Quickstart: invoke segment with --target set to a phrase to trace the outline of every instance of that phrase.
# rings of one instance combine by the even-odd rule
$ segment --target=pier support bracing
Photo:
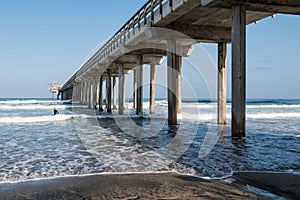
[[[137,81],[136,98],[136,114],[138,115],[143,113],[143,79],[143,55],[139,54],[141,55],[137,55],[137,67],[136,71],[137,75]]]
[[[124,68],[123,64],[121,65],[119,65],[119,94],[118,101],[119,99],[119,104],[118,108],[119,106],[118,113],[119,115],[123,115],[124,113],[125,97],[124,93],[125,91],[125,83]]]
[[[99,111],[103,111],[103,78],[104,77],[100,76],[99,85],[99,101],[98,99],[99,105]]]
[[[155,64],[151,64],[150,69],[150,102],[149,106],[150,114],[154,114],[155,110],[155,66],[156,68]]]
[[[117,94],[116,83],[116,78],[114,75],[113,80],[113,110],[116,110],[117,108],[117,95],[116,92]]]
[[[107,112],[110,113],[112,112],[111,103],[111,90],[112,92],[111,83],[111,70],[109,69],[107,69],[107,75],[106,90],[107,95],[106,104]]]
[[[167,67],[168,95],[168,121],[169,125],[176,125],[177,123],[177,105],[176,94],[177,96],[176,87],[176,81],[178,80],[178,76],[176,64],[176,41],[174,40],[168,40],[167,45]]]
[[[232,7],[232,137],[241,137],[245,136],[245,106],[246,92],[245,88],[246,84],[245,80],[246,74],[245,75],[246,63],[246,11],[245,6],[241,5],[237,5]]]
[[[220,43],[218,43],[218,124],[226,124],[226,45],[227,47],[226,43],[222,42]]]

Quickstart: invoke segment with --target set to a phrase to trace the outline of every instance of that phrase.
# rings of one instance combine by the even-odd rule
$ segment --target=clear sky
[[[111,0],[107,1],[97,0],[51,0],[46,1],[34,0],[0,0],[0,67],[1,71],[0,86],[0,98],[15,97],[51,97],[48,83],[55,81],[63,83],[69,79],[80,67],[91,51],[111,37],[147,0]],[[264,19],[257,24],[252,24],[247,27],[247,98],[300,98],[300,64],[299,60],[300,34],[300,16],[276,15],[276,17]],[[202,46],[216,63],[216,45],[207,45]],[[228,87],[230,96],[230,44],[228,50]]]

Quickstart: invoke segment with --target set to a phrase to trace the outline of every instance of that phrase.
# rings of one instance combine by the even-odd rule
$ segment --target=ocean
[[[182,103],[182,113],[179,117],[182,124],[175,126],[167,126],[167,103],[164,99],[155,102],[155,115],[148,114],[148,102],[143,103],[145,114],[138,116],[134,114],[131,102],[127,102],[124,116],[119,116],[115,111],[111,114],[100,113],[85,106],[67,101],[53,101],[49,99],[0,99],[0,183],[10,183],[51,178],[106,173],[172,172],[212,178],[217,179],[230,176],[235,172],[254,171],[283,172],[300,173],[300,100],[249,99],[246,106],[247,116],[246,122],[247,132],[245,138],[232,138],[230,124],[230,102],[227,103],[227,126],[220,126],[216,125],[216,103],[208,101],[187,101]],[[53,115],[54,107],[61,113]]]

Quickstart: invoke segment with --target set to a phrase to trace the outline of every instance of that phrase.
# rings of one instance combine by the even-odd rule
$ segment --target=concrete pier
[[[176,82],[178,79],[176,71],[177,68],[176,63],[176,41],[174,40],[168,40],[167,47],[168,51],[167,56],[167,66],[168,88],[168,121],[169,125],[176,125],[177,123],[177,102],[176,93],[177,95],[176,86]]]
[[[99,111],[103,111],[103,78],[101,74],[99,82],[99,101],[98,99],[99,105],[99,109],[98,107]]]
[[[220,124],[222,125],[226,124],[226,45],[227,47],[226,43],[222,42],[224,43],[218,43],[218,124]]]
[[[246,84],[245,80],[246,76],[246,11],[245,6],[241,5],[237,5],[232,7],[232,136],[237,137],[245,137],[245,112],[246,88],[245,90]]]
[[[86,86],[87,94],[87,101],[86,102],[88,106],[88,108],[91,108],[91,86],[90,81],[88,81]]]
[[[114,75],[113,80],[113,110],[116,110],[117,108],[117,89],[116,86],[117,88],[116,83],[116,78]]]
[[[136,109],[137,109],[137,69],[133,69],[133,108]]]
[[[125,98],[125,79],[124,70],[124,66],[125,65],[121,64],[119,66],[119,99],[118,97],[119,102],[119,106],[118,113],[119,115],[123,115],[124,114]]]
[[[149,107],[150,114],[154,114],[155,110],[155,66],[156,68],[155,64],[151,64],[150,67],[150,96],[149,94],[150,98]]]
[[[106,102],[106,109],[108,113],[111,113],[112,111],[111,101],[112,97],[111,90],[112,92],[111,83],[111,70],[109,69],[107,69],[107,73],[106,86],[106,97],[107,95]]]
[[[136,71],[137,75],[136,79],[137,83],[136,102],[136,114],[139,115],[143,113],[143,55],[137,55],[137,66]]]
[[[176,106],[176,110],[177,114],[181,114],[182,112],[181,104],[182,102],[182,56],[176,56],[176,72],[175,70],[176,76]]]
[[[283,1],[279,0],[266,0],[256,1],[240,0],[236,1],[224,0],[154,0],[147,2],[87,61],[60,89],[62,99],[69,99],[73,98],[90,107],[97,99],[90,96],[96,91],[90,86],[102,76],[107,82],[107,111],[111,113],[111,76],[119,78],[119,102],[116,102],[116,82],[113,78],[113,109],[119,104],[119,114],[123,114],[124,104],[124,76],[133,70],[133,106],[137,114],[143,114],[143,101],[142,86],[143,64],[151,64],[150,77],[150,113],[154,114],[155,88],[155,65],[160,65],[163,57],[167,57],[168,111],[168,121],[170,125],[178,124],[177,115],[181,113],[182,79],[182,57],[189,56],[193,45],[200,42],[218,43],[218,124],[226,124],[226,43],[232,43],[232,117],[231,124],[233,137],[244,137],[246,131],[245,122],[246,116],[245,112],[246,86],[246,25],[256,22],[279,13],[300,15],[300,4],[298,0]],[[100,79],[99,88],[99,110],[102,110],[102,82]],[[160,28],[168,29],[168,32],[161,32]],[[181,34],[174,34],[175,30]]]

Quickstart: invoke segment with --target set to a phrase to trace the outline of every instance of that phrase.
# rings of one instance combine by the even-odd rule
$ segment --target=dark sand
[[[254,187],[268,191],[273,194],[290,199],[296,199],[300,200],[300,175],[298,174],[284,173],[279,173],[251,172],[239,172],[241,173],[236,173],[233,177],[236,181],[236,185],[245,184],[243,185],[247,184]]]
[[[0,200],[9,199],[80,199],[268,199],[244,190],[242,185],[252,181],[256,184],[264,184],[269,181],[273,182],[273,179],[268,179],[269,176],[265,176],[260,174],[253,174],[257,179],[253,178],[249,178],[247,174],[240,173],[232,177],[240,182],[241,185],[237,184],[229,184],[214,180],[206,180],[189,176],[185,176],[171,173],[165,173],[161,174],[137,174],[115,175],[99,175],[61,178],[12,184],[0,184]],[[298,193],[293,190],[299,191],[299,176],[297,176],[290,185],[282,188],[282,194],[288,195],[290,191],[294,191],[296,196],[289,197],[300,197]],[[275,177],[275,180],[281,182],[282,177]],[[260,180],[260,177],[264,177],[265,182]],[[280,188],[283,185],[279,183]]]

